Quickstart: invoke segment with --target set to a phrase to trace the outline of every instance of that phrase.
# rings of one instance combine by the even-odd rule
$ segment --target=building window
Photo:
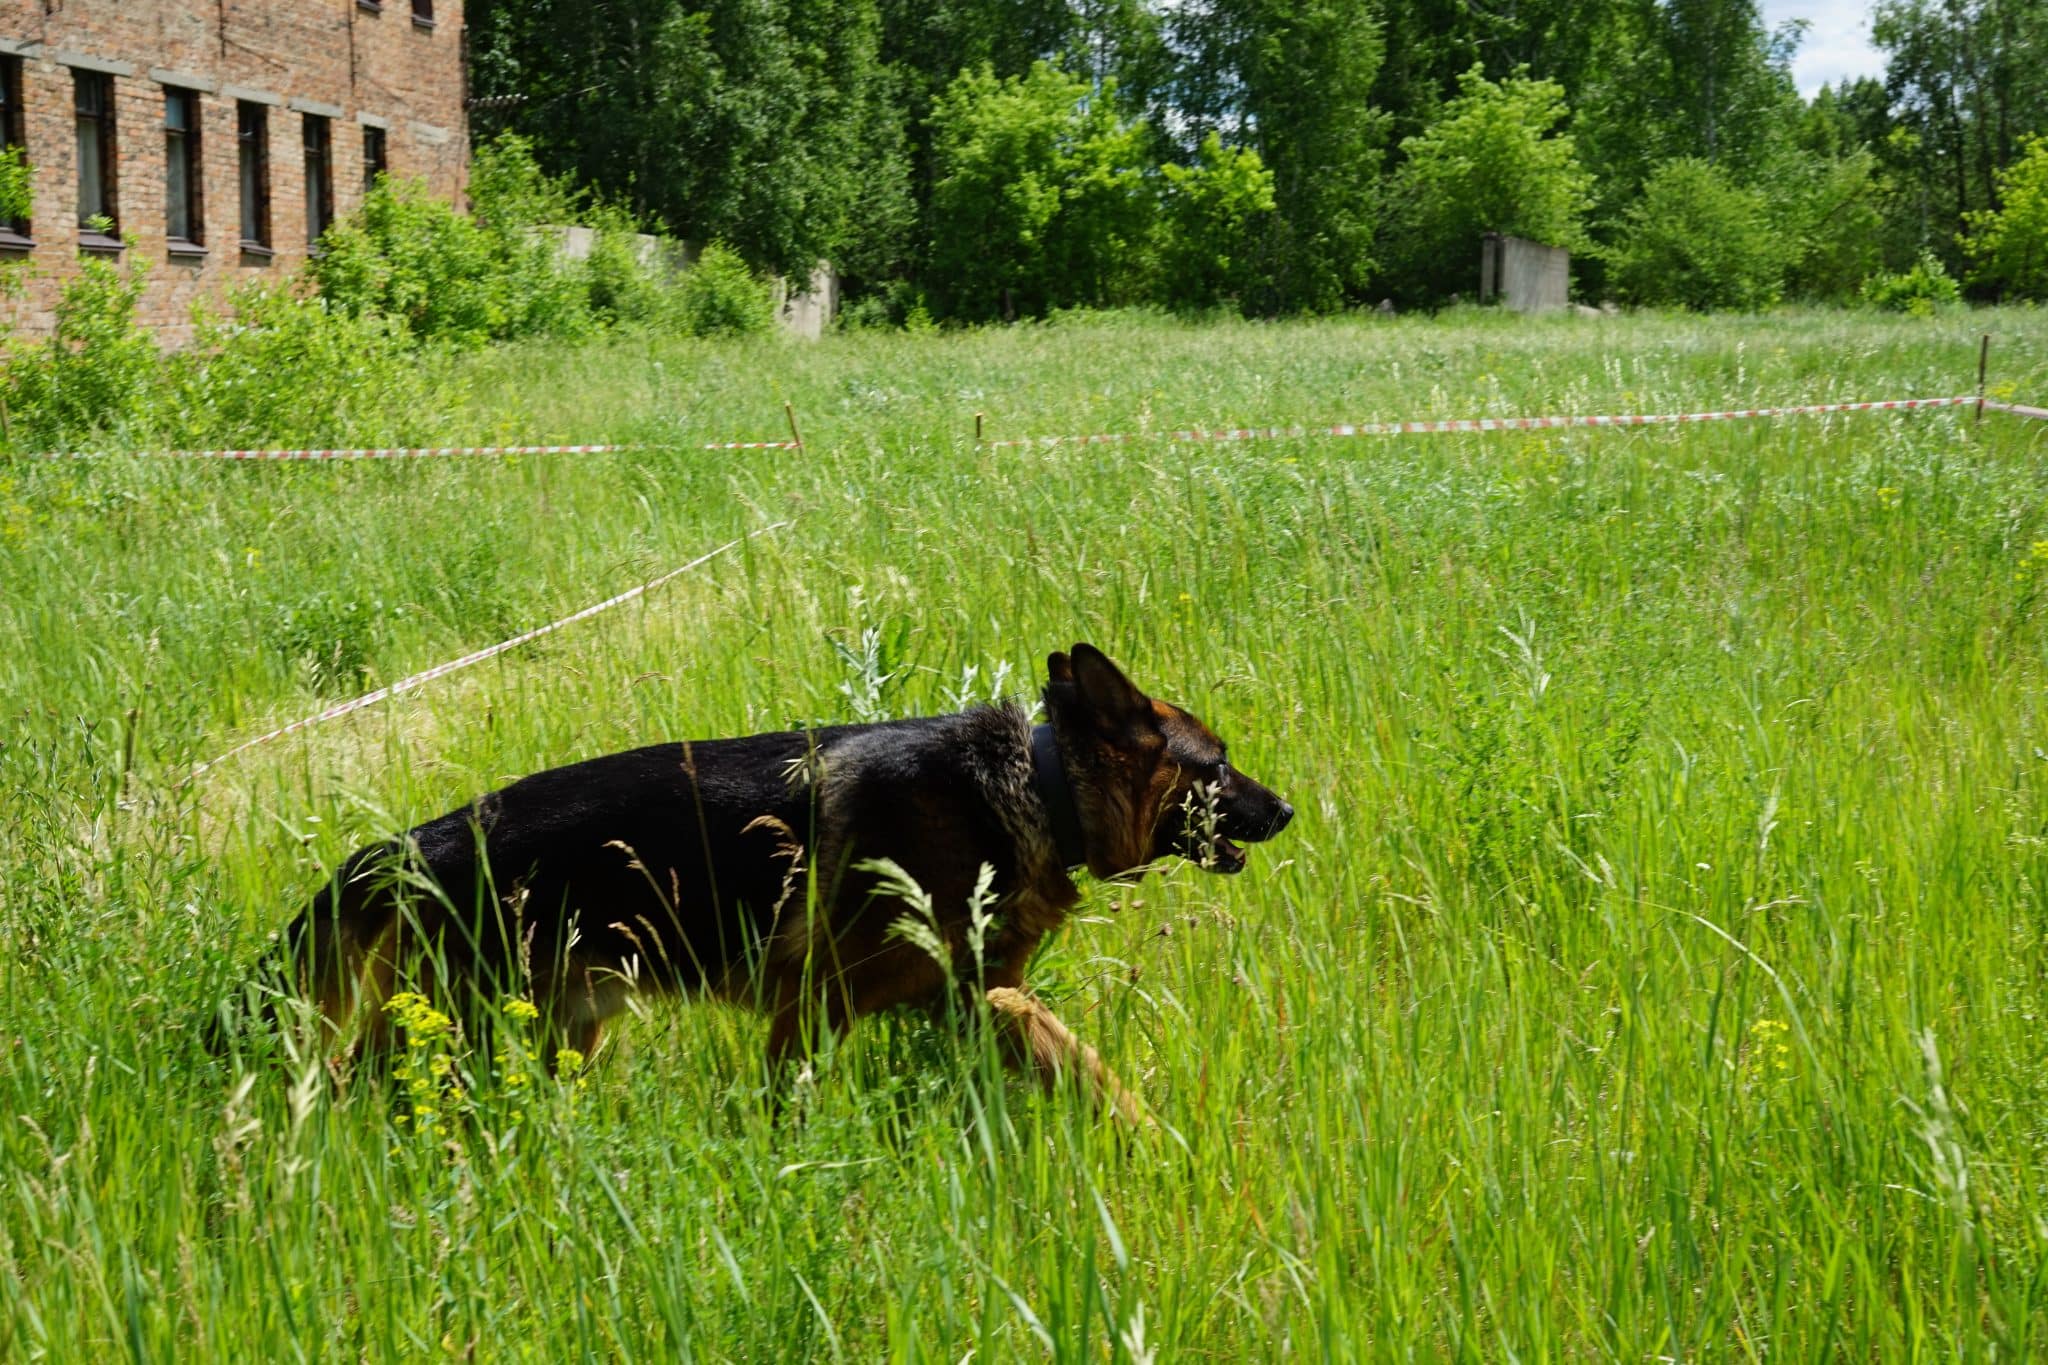
[[[315,247],[334,217],[334,201],[332,171],[331,127],[329,117],[308,114],[303,116],[303,135],[308,244]]]
[[[26,152],[25,119],[22,103],[22,59],[18,56],[0,55],[0,150],[17,149],[25,160]],[[20,249],[30,246],[30,224],[26,216],[10,218],[0,217],[0,249],[9,248]]]
[[[431,0],[412,0],[412,18],[416,26],[431,27],[434,23],[433,5]]]
[[[83,246],[118,247],[118,214],[116,190],[116,155],[112,77],[105,73],[76,69],[74,75],[77,173],[77,217]]]
[[[366,125],[363,129],[363,189],[366,196],[374,189],[379,176],[388,173],[388,162],[386,129]]]
[[[265,255],[271,253],[267,111],[263,104],[246,101],[237,101],[240,190],[241,196],[241,245],[244,251]]]
[[[171,254],[196,254],[205,242],[203,207],[203,160],[201,154],[201,116],[197,93],[174,87],[165,91],[166,193],[166,231]]]

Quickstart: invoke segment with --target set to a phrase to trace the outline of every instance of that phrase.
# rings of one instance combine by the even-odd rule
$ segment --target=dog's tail
[[[272,941],[234,990],[217,1004],[202,1033],[209,1052],[224,1056],[251,1024],[273,1029],[286,1020],[293,1001],[309,1003],[332,1037],[344,1033],[365,986],[366,975],[395,918],[397,906],[388,877],[378,874],[389,852],[380,848],[361,851],[346,861],[336,875]]]

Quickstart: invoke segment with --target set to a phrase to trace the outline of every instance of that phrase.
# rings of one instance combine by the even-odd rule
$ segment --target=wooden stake
[[[798,450],[804,450],[804,442],[799,429],[792,402],[785,401],[785,412],[792,438]]]
[[[1981,337],[1977,384],[1976,421],[1980,423],[1985,412],[1986,382],[1988,363],[1988,352],[1991,338],[1988,332]]]
[[[974,438],[977,448],[983,443],[983,425],[984,413],[977,411],[974,415],[974,423],[975,431]]]

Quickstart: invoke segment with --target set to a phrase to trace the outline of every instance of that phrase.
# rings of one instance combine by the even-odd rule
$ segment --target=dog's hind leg
[[[1005,1044],[1006,1057],[1013,1067],[1034,1072],[1049,1089],[1062,1074],[1075,1073],[1098,1105],[1105,1105],[1123,1122],[1137,1128],[1157,1126],[1139,1099],[1122,1084],[1093,1048],[1077,1039],[1049,1009],[1017,988],[999,987],[987,990],[985,997]]]

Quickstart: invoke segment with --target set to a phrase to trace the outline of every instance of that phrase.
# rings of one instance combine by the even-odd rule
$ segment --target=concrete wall
[[[1570,254],[1567,250],[1501,234],[1486,234],[1482,248],[1480,300],[1486,303],[1498,295],[1507,308],[1519,312],[1559,311],[1569,306]]]
[[[829,262],[819,262],[803,290],[793,291],[788,280],[778,276],[770,282],[778,323],[790,334],[809,340],[819,340],[829,328],[837,312],[839,297],[838,277]],[[661,264],[674,271],[686,270],[696,259],[698,249],[687,243],[670,241],[642,233],[635,238],[635,253],[643,268],[653,269]],[[585,226],[538,226],[532,231],[554,240],[559,256],[568,260],[587,260],[596,242],[596,231]]]
[[[150,268],[139,316],[170,345],[189,340],[191,305],[249,280],[284,278],[304,265],[308,252],[304,120],[327,118],[336,217],[354,210],[364,194],[365,127],[383,129],[390,173],[423,179],[439,196],[458,197],[466,181],[468,138],[461,53],[462,0],[433,0],[426,20],[408,0],[167,0],[0,0],[0,62],[19,62],[26,152],[35,169],[30,244],[2,248],[7,259],[29,262],[27,297],[7,303],[18,333],[47,334],[59,292],[78,272],[82,236],[78,227],[74,69],[105,72],[113,85],[116,227],[133,245],[97,253],[112,260],[131,255]],[[166,227],[165,91],[191,89],[199,107],[204,254],[170,250]],[[237,101],[253,101],[266,109],[270,213],[269,254],[242,251]]]
[[[777,279],[778,318],[784,329],[794,335],[810,340],[820,340],[835,318],[839,303],[839,284],[836,272],[828,262],[820,262],[814,269],[805,289],[792,293],[787,280]]]

